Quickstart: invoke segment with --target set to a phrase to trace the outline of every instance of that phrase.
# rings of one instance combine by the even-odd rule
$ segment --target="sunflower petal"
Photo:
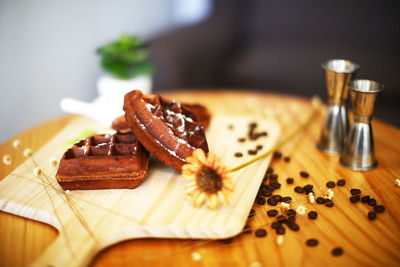
[[[197,197],[192,200],[194,200],[194,204],[196,207],[200,207],[204,202],[206,198],[206,193],[202,192],[203,193],[200,193]]]

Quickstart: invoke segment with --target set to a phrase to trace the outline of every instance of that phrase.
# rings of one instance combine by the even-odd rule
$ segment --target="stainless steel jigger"
[[[347,139],[345,150],[340,159],[341,164],[353,170],[360,171],[366,171],[374,168],[377,166],[377,162],[375,158],[373,134],[371,125],[371,121],[374,109],[377,93],[383,90],[384,86],[377,82],[369,80],[354,80],[349,83],[349,87],[350,91],[354,117],[354,121]]]
[[[321,131],[320,139],[317,145],[318,149],[329,154],[338,154],[342,152],[344,148],[346,139],[348,132],[348,117],[346,105],[348,94],[347,84],[351,80],[352,76],[359,68],[358,64],[352,62],[348,60],[340,59],[334,59],[321,63],[325,73],[325,77],[328,95],[328,109],[324,125]]]

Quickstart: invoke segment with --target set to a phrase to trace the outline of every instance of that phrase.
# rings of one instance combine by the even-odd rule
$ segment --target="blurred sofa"
[[[260,90],[307,96],[317,94],[326,97],[323,75],[320,65],[322,61],[331,58],[347,58],[359,63],[360,69],[357,74],[357,78],[366,78],[376,80],[384,84],[386,88],[377,99],[376,116],[400,127],[400,16],[400,1],[354,0],[279,0],[215,0],[212,14],[202,23],[163,34],[151,40],[150,52],[157,69],[154,79],[155,92],[183,88],[199,89],[203,88]]]

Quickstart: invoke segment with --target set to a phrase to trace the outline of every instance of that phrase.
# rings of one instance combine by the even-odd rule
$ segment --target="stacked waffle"
[[[125,117],[116,118],[112,126],[117,132],[111,135],[94,135],[75,144],[64,153],[56,176],[58,182],[64,190],[78,190],[121,188],[137,188],[147,175],[149,152],[166,165],[180,171],[186,159],[195,149],[200,148],[208,153],[208,147],[204,131],[210,121],[210,115],[204,106],[196,104],[183,104],[163,98],[158,95],[145,95],[136,90],[126,94],[124,102]]]

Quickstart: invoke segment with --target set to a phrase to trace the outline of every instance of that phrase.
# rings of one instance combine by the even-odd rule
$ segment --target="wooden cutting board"
[[[195,208],[185,196],[183,188],[187,181],[172,169],[164,166],[153,157],[150,162],[148,177],[141,186],[133,190],[111,190],[73,191],[64,193],[57,184],[55,178],[57,167],[50,164],[50,158],[60,159],[64,151],[63,146],[66,141],[80,135],[83,129],[90,128],[102,133],[104,129],[88,118],[78,117],[67,125],[45,145],[0,182],[0,210],[46,223],[55,227],[60,233],[57,238],[35,262],[33,266],[85,266],[97,252],[105,247],[123,240],[146,237],[220,239],[236,235],[242,230],[265,172],[270,161],[270,156],[232,174],[236,189],[229,205],[213,211],[204,208]],[[221,115],[215,114],[207,134],[210,150],[222,158],[226,165],[233,167],[252,157],[246,153],[248,149],[254,149],[256,145],[262,144],[263,148],[259,153],[268,149],[276,143],[280,134],[279,124],[272,120],[258,120],[258,129],[267,131],[269,135],[252,142],[240,143],[236,139],[247,135],[249,123],[254,121],[254,117]],[[34,176],[33,169],[38,166],[42,169],[42,175]],[[234,157],[234,152],[242,152],[245,156],[241,158]],[[229,125],[234,125],[234,129],[229,129]]]

